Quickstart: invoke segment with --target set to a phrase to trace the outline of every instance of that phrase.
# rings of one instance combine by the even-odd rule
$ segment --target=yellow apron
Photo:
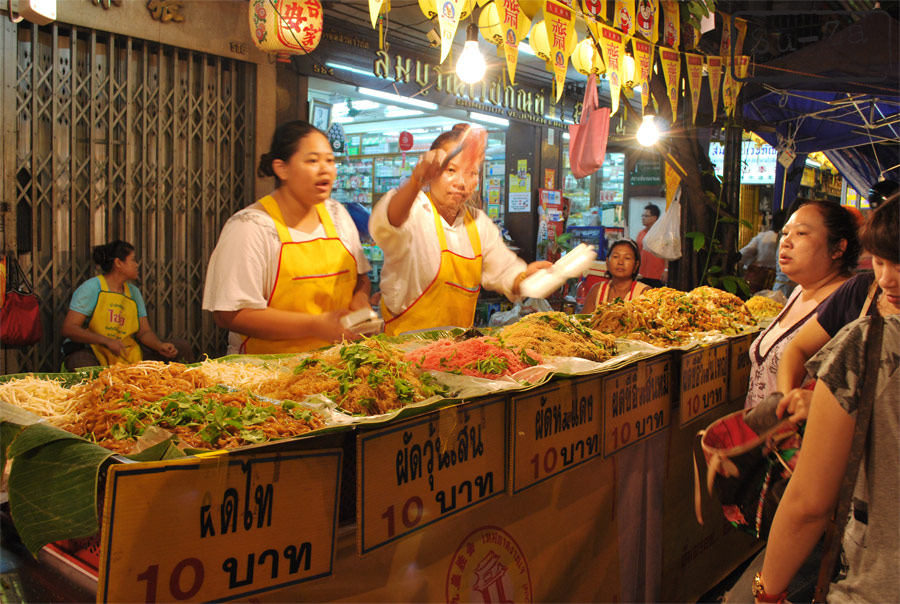
[[[139,330],[139,321],[136,303],[130,294],[130,288],[126,282],[123,294],[110,291],[104,275],[99,276],[101,288],[96,305],[87,329],[103,336],[119,340],[126,346],[126,352],[124,356],[117,356],[104,346],[92,344],[91,348],[102,365],[106,366],[118,363],[136,363],[142,361],[142,355],[139,345],[132,336]]]
[[[445,326],[472,327],[477,301],[480,290],[483,260],[480,239],[474,218],[467,209],[464,220],[474,256],[470,258],[458,255],[448,249],[440,215],[432,202],[435,227],[441,250],[439,269],[436,276],[425,290],[407,309],[396,316],[382,303],[381,308],[385,323],[385,335],[396,335],[407,331]]]
[[[338,236],[335,226],[323,203],[319,203],[315,207],[327,237],[303,242],[293,242],[274,197],[267,196],[259,201],[272,218],[282,243],[276,280],[268,300],[268,307],[317,315],[331,311],[348,309],[357,283],[357,265],[355,257],[350,253]],[[332,344],[331,342],[312,337],[288,340],[267,340],[244,336],[240,352],[252,354],[267,354],[305,351]]]

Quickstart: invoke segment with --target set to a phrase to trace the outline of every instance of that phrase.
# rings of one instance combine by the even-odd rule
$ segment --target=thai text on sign
[[[607,457],[626,447],[667,428],[670,422],[671,396],[671,362],[667,357],[659,360],[645,361],[616,372],[604,376],[602,389],[604,410],[603,455]]]
[[[510,426],[510,456],[511,492],[516,493],[548,478],[575,467],[592,458],[599,456],[600,408],[599,378],[593,377],[588,379],[557,382],[548,387],[512,398]]]
[[[341,451],[319,451],[306,453],[222,455],[209,458],[111,466],[108,474],[102,537],[98,601],[109,602],[139,601],[144,602],[202,601],[240,599],[292,584],[332,574],[341,458]]]
[[[683,427],[714,408],[727,402],[727,382],[729,366],[729,342],[722,343],[700,349],[683,355],[681,361],[680,408],[680,426]]]
[[[362,434],[358,438],[358,548],[363,554],[465,509],[505,492],[506,444],[506,403],[504,397],[483,402],[465,404],[427,414],[404,423]]]

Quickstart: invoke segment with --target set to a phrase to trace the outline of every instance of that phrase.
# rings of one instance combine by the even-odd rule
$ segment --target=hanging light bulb
[[[456,71],[458,77],[464,82],[468,84],[472,84],[481,80],[485,73],[486,69],[485,60],[478,47],[478,28],[476,24],[470,23],[467,27],[464,48],[457,62]]]
[[[648,113],[643,116],[642,123],[637,132],[636,137],[639,144],[645,147],[654,146],[659,139],[659,131],[654,121],[655,115]]]

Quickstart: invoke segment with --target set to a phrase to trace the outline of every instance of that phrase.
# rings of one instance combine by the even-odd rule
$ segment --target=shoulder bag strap
[[[7,291],[13,291],[25,295],[33,294],[33,289],[26,274],[18,262],[16,256],[12,254],[7,254]]]
[[[874,404],[876,381],[880,363],[883,328],[883,318],[879,316],[872,316],[869,331],[865,346],[865,369],[861,377],[862,389],[858,399],[857,415],[849,457],[835,512],[828,526],[825,539],[823,555],[813,601],[825,603],[831,582],[837,567],[843,534],[847,521],[852,495],[857,478],[861,460],[864,452]]]

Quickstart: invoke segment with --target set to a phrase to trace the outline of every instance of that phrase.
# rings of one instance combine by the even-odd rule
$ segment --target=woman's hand
[[[177,356],[178,352],[177,348],[170,342],[162,342],[160,346],[156,349],[158,353],[167,358],[174,358]]]
[[[807,419],[812,398],[812,391],[800,388],[796,388],[787,393],[777,405],[776,414],[780,419],[787,413],[791,422],[797,424]]]
[[[546,261],[536,261],[527,265],[525,275],[527,277],[533,274],[539,270],[549,268],[553,266],[553,263]]]
[[[124,357],[127,350],[127,348],[122,341],[117,339],[111,338],[107,338],[103,345],[107,348],[114,354],[120,357]]]
[[[332,341],[338,343],[344,340],[350,341],[360,339],[360,335],[346,329],[341,323],[340,319],[350,313],[344,309],[343,311],[330,311],[317,316],[318,322],[318,337],[324,340]]]
[[[430,150],[420,157],[412,173],[412,179],[419,183],[419,188],[439,176],[443,170],[443,164],[447,156],[446,150],[440,149]]]

